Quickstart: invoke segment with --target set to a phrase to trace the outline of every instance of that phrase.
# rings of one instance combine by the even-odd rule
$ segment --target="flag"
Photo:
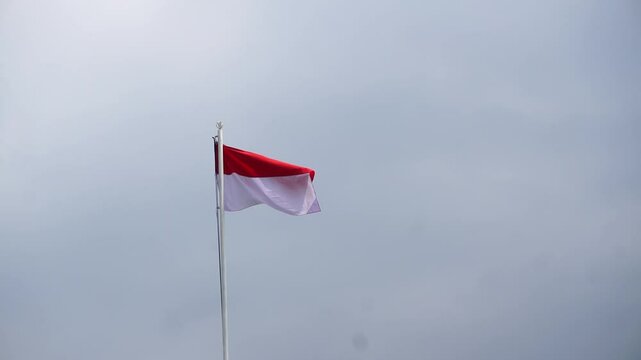
[[[266,157],[262,155],[224,145],[223,146],[224,188],[224,206],[226,211],[238,211],[259,204],[265,204],[277,210],[293,215],[302,215],[319,212],[320,209],[312,183],[315,173],[313,169],[284,162]],[[217,146],[216,151],[216,170],[218,173],[218,165]]]

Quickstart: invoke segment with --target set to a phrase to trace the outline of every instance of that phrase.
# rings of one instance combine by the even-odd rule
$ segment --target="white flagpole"
[[[224,215],[225,211],[224,202],[224,186],[223,141],[223,122],[217,122],[217,140],[216,144],[217,148],[218,171],[217,182],[217,203],[218,237],[219,269],[221,305],[222,333],[223,360],[228,360],[228,335],[227,312],[226,276],[225,271],[224,240]]]

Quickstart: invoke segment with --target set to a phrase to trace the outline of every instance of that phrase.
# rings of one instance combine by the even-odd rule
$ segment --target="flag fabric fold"
[[[319,212],[320,208],[312,183],[316,172],[313,169],[288,163],[270,158],[251,152],[223,145],[224,189],[225,211],[238,211],[255,205],[264,204],[291,215],[302,215]],[[216,151],[216,170],[218,173],[217,154],[217,146]]]

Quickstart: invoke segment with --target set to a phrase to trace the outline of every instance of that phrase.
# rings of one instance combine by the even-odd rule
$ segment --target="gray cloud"
[[[292,218],[261,207],[227,215],[231,358],[330,359],[637,359],[641,353],[640,224],[639,107],[641,10],[634,1],[426,2],[316,2],[28,1],[0,1],[0,358],[9,360],[50,359],[210,359],[221,355],[211,140],[217,120],[225,120],[228,143],[317,169],[316,185],[323,213]]]

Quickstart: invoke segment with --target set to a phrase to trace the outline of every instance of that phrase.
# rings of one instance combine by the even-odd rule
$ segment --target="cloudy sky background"
[[[317,169],[316,187],[323,213],[293,218],[261,206],[226,216],[231,359],[489,359],[639,359],[641,355],[641,50],[641,5],[636,1],[316,1],[0,0],[0,360],[221,359],[212,144],[216,121],[225,121],[227,143]]]

